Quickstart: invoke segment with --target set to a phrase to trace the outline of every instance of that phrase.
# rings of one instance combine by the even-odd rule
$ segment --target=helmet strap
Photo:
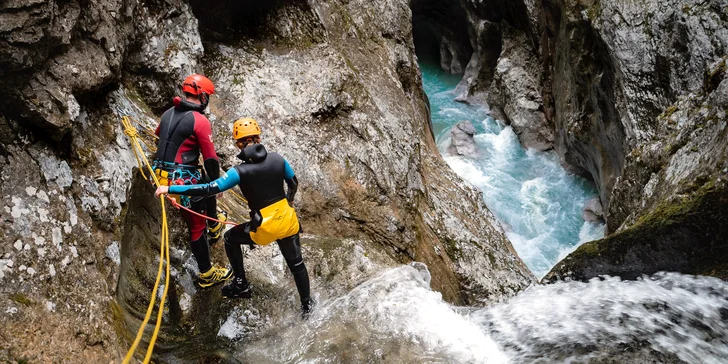
[[[209,97],[205,92],[201,92],[199,95],[199,99],[201,103],[203,110],[207,108],[209,101]]]

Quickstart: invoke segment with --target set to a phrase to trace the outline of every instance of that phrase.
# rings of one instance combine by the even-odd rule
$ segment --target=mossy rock
[[[584,244],[562,261],[543,280],[552,281],[568,277],[579,280],[586,280],[602,275],[618,276],[624,279],[632,279],[662,271],[674,271],[683,273],[715,276],[724,279],[728,279],[728,263],[724,260],[728,253],[728,229],[725,224],[728,219],[728,188],[725,181],[713,180],[706,183],[689,195],[674,201],[664,201],[651,212],[641,218],[631,227],[600,240]]]

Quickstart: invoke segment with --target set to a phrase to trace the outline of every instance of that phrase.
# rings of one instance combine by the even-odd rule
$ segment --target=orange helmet
[[[256,136],[261,134],[261,130],[258,124],[255,119],[249,118],[242,118],[235,121],[233,125],[233,129],[232,133],[235,140],[238,140],[247,137]]]
[[[215,91],[214,85],[211,80],[204,76],[199,74],[192,74],[186,78],[182,84],[182,91],[194,95],[199,95],[203,93],[207,95],[212,95]]]

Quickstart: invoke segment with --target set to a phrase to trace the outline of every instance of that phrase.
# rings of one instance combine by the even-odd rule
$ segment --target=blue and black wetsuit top
[[[283,157],[276,153],[268,153],[262,144],[254,144],[243,149],[238,156],[243,162],[227,171],[225,175],[207,184],[185,185],[174,185],[169,187],[169,193],[193,196],[204,196],[216,194],[234,187],[235,185],[239,186],[252,211],[260,210],[283,199],[287,199],[292,203],[298,186],[298,182],[293,170],[290,165]],[[284,181],[288,188],[286,193],[284,189]]]

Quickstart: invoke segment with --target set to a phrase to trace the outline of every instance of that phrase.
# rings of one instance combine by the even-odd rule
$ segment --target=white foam
[[[616,278],[595,279],[588,283],[573,282],[533,287],[506,303],[486,310],[480,310],[472,315],[473,320],[488,330],[496,342],[510,349],[508,355],[516,362],[528,362],[538,358],[547,362],[583,361],[584,357],[602,357],[623,352],[625,346],[641,347],[646,343],[651,350],[674,355],[689,363],[722,363],[728,355],[728,323],[721,316],[728,308],[728,283],[715,278],[697,277],[670,273],[639,281],[622,281]]]
[[[262,340],[244,345],[242,349],[248,352],[247,359],[256,362],[304,361],[314,363],[336,362],[341,359],[341,349],[346,347],[348,360],[355,362],[383,356],[392,362],[507,363],[507,359],[499,348],[478,325],[467,318],[460,309],[444,302],[440,293],[432,291],[429,286],[429,273],[422,263],[415,266],[402,266],[385,271],[360,285],[347,294],[328,302],[320,302],[313,315],[305,325],[295,325],[278,334],[271,340]],[[287,342],[285,346],[269,350],[276,342]],[[225,332],[230,336],[238,336],[236,332]]]

